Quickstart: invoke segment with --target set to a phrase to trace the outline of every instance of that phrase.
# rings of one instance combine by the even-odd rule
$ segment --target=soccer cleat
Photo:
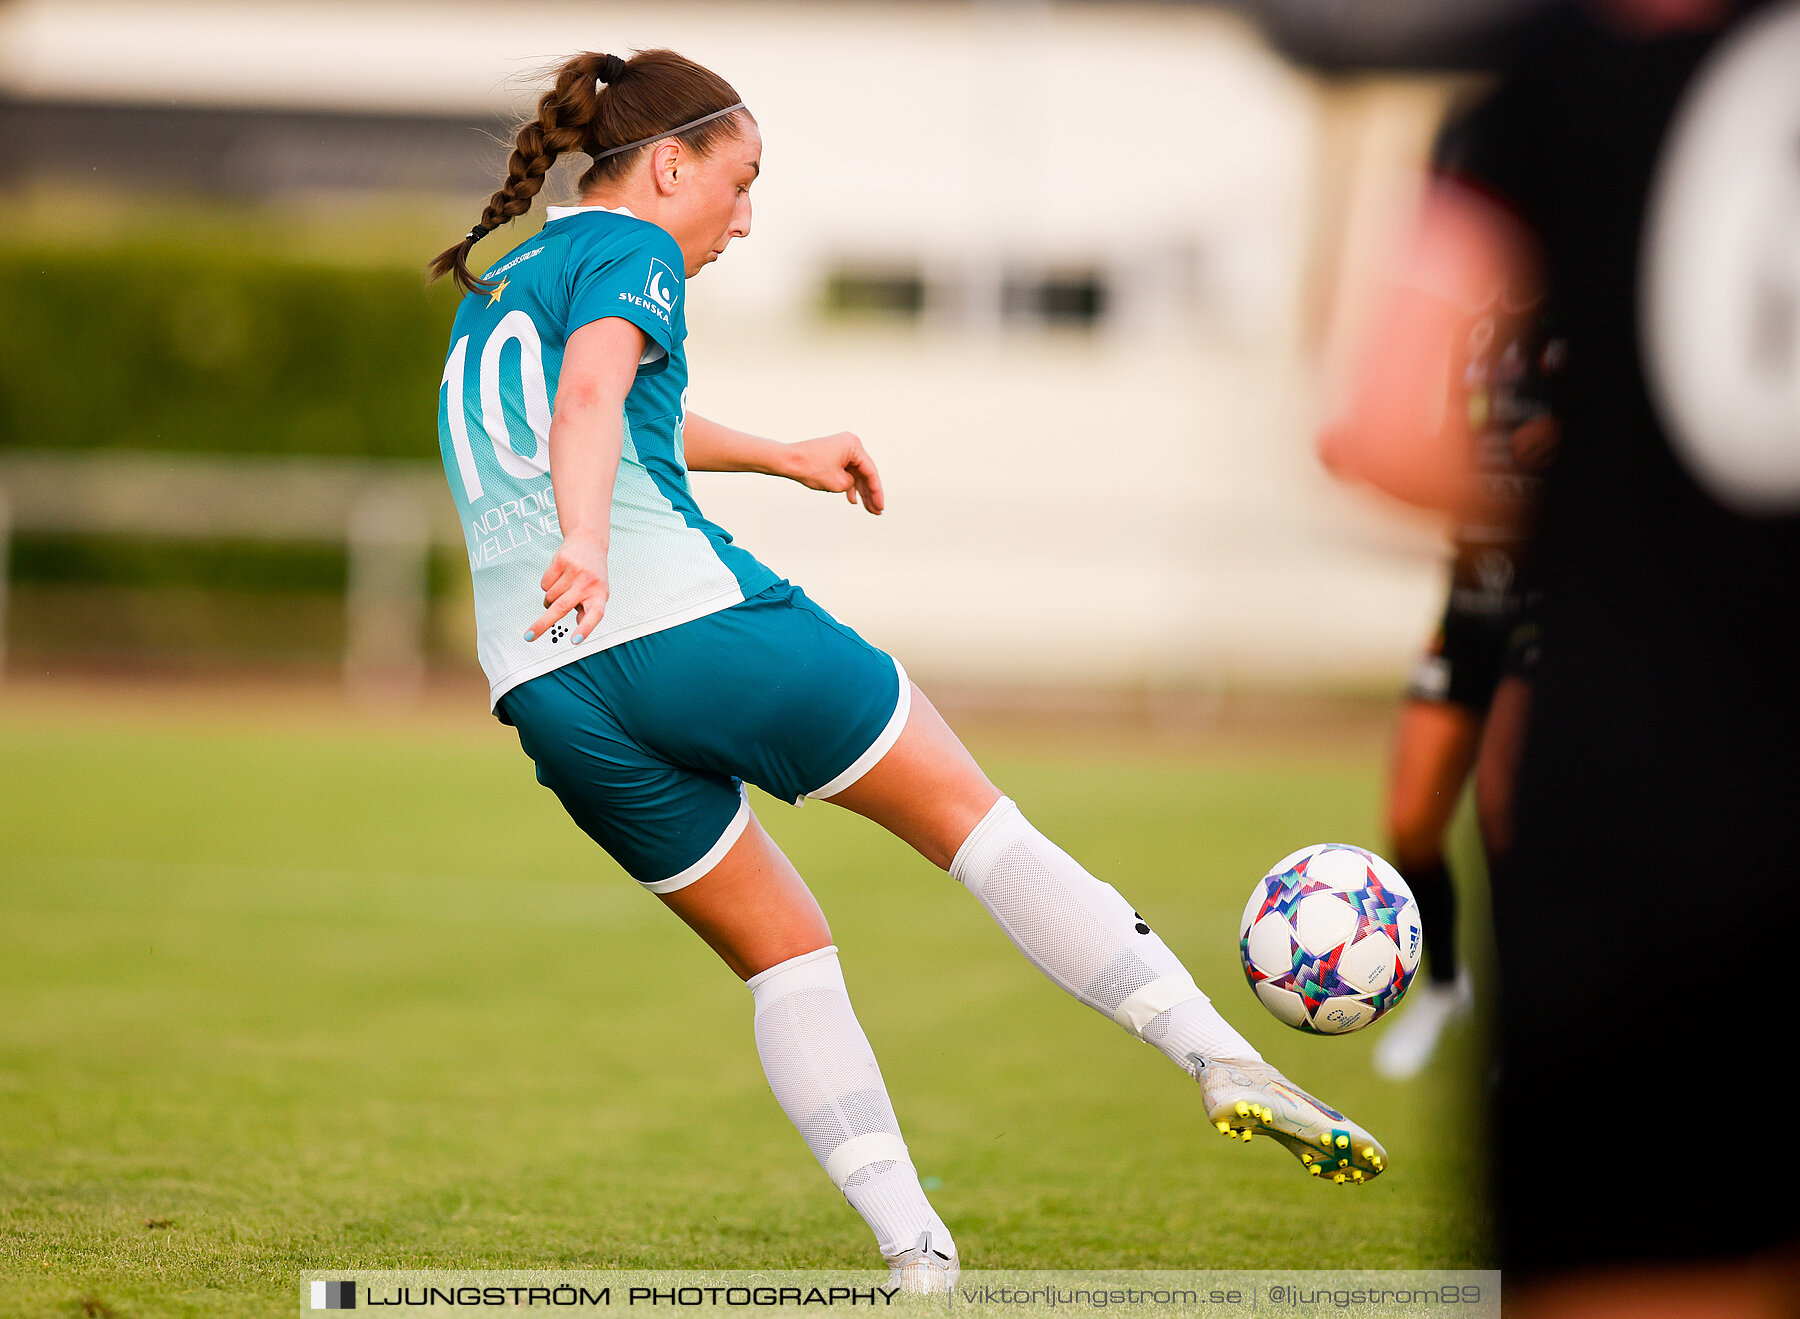
[[[1468,1013],[1473,1004],[1473,991],[1468,972],[1464,969],[1451,985],[1429,982],[1412,990],[1405,1008],[1383,1034],[1374,1051],[1373,1064],[1378,1074],[1389,1079],[1404,1080],[1418,1074],[1429,1062],[1445,1030],[1454,1022]]]
[[[1272,1136],[1297,1156],[1312,1176],[1329,1177],[1335,1184],[1360,1184],[1380,1174],[1386,1167],[1386,1154],[1380,1143],[1356,1124],[1298,1088],[1267,1063],[1220,1059],[1197,1061],[1196,1075],[1209,1121],[1226,1137],[1237,1136],[1247,1142],[1255,1132]]]
[[[915,1246],[895,1256],[883,1256],[890,1268],[889,1283],[904,1292],[930,1294],[952,1294],[960,1276],[960,1264],[955,1252],[948,1255],[931,1248],[931,1232],[923,1231]]]

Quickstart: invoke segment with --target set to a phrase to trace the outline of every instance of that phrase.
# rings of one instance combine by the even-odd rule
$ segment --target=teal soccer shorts
[[[841,624],[790,583],[782,582],[733,607],[593,653],[528,681],[502,695],[498,711],[517,731],[542,783],[555,792],[572,818],[647,890],[671,892],[703,876],[725,855],[750,820],[744,780],[795,803],[842,792],[877,762],[896,741],[910,712],[910,682],[897,662]]]

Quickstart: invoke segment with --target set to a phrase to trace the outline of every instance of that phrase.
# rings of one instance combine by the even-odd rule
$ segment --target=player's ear
[[[652,151],[653,176],[659,195],[667,196],[676,191],[681,175],[689,168],[690,160],[679,141],[671,140],[655,146]]]

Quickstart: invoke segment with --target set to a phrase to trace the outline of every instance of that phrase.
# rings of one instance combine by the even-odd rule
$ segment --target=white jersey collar
[[[597,205],[585,206],[547,206],[547,221],[554,221],[567,216],[587,212],[604,212],[624,215],[633,219],[638,218],[628,207],[609,208]]]

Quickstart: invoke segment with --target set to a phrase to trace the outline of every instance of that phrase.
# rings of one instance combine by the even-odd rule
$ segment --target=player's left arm
[[[877,466],[858,436],[849,431],[788,444],[739,431],[689,412],[683,422],[683,445],[688,467],[694,471],[749,472],[785,477],[815,490],[844,493],[851,504],[860,502],[870,514],[881,514],[886,502]]]

